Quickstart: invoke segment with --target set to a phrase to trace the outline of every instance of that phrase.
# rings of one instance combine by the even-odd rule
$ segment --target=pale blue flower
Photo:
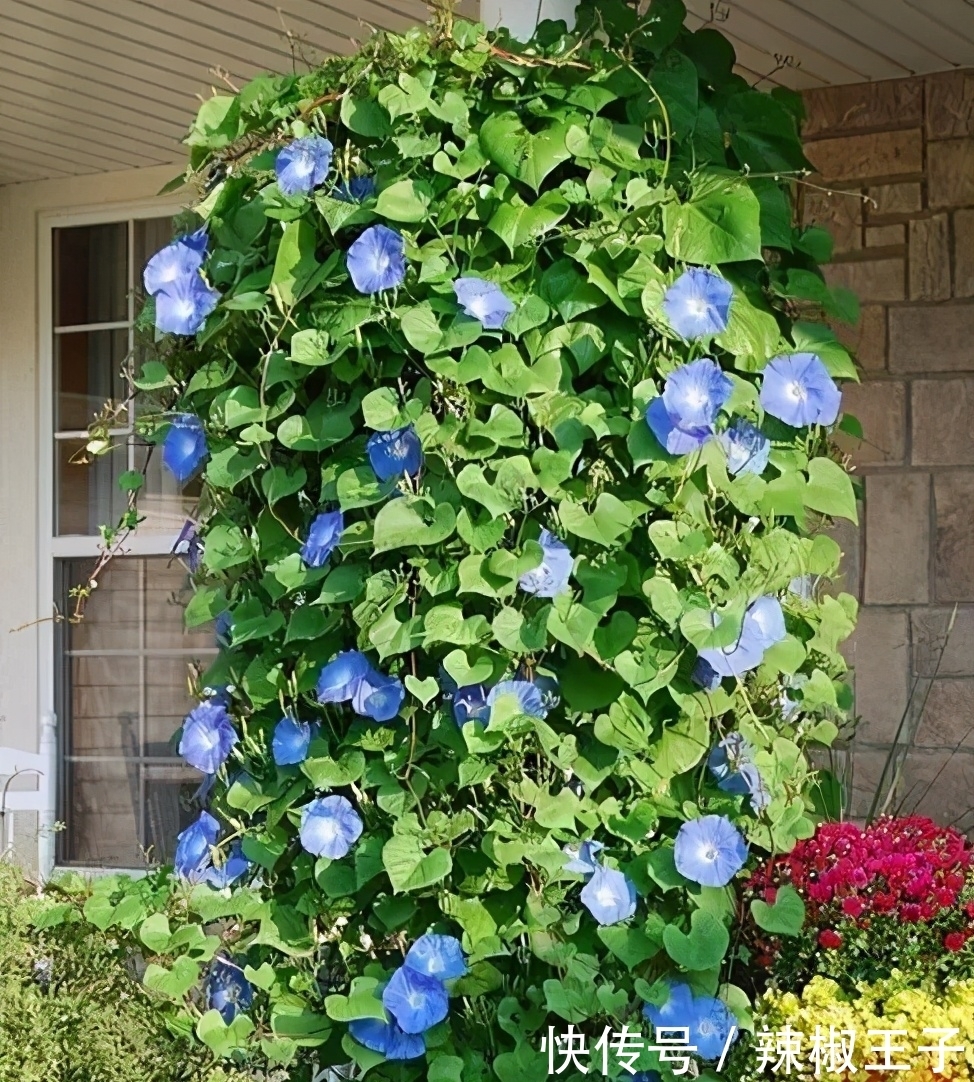
[[[593,875],[600,866],[598,855],[604,848],[604,844],[595,840],[586,840],[581,843],[577,850],[573,847],[565,847],[564,852],[570,858],[567,863],[563,865],[563,870],[584,875]]]
[[[303,848],[314,856],[323,856],[333,860],[343,858],[362,834],[363,821],[353,806],[344,796],[332,795],[316,799],[302,809],[299,837]]]
[[[309,136],[296,139],[278,153],[275,162],[275,170],[279,189],[286,195],[306,194],[323,183],[329,172],[334,148],[331,142],[326,138],[314,134]]]
[[[240,842],[234,842],[223,864],[219,866],[212,866],[206,872],[203,879],[209,885],[217,889],[223,889],[232,885],[250,870],[252,866],[250,861],[243,855]]]
[[[209,454],[205,432],[201,420],[193,414],[182,414],[175,417],[171,423],[162,444],[162,461],[179,483],[183,485],[197,473]]]
[[[204,549],[202,541],[198,534],[196,523],[190,519],[185,522],[171,550],[171,555],[178,556],[184,556],[191,572],[195,573],[201,565]]]
[[[355,288],[361,293],[369,295],[401,286],[406,276],[406,263],[403,238],[399,233],[384,225],[375,225],[364,231],[347,251],[347,266]]]
[[[154,295],[170,288],[175,282],[197,276],[204,263],[207,251],[208,237],[204,227],[194,233],[179,238],[153,255],[146,264],[143,274],[143,281],[147,294]]]
[[[746,635],[766,650],[784,639],[786,635],[784,616],[780,603],[777,598],[771,595],[765,595],[751,604],[745,612],[741,636]]]
[[[422,1034],[445,1019],[449,1010],[449,996],[441,980],[423,973],[404,964],[394,972],[382,995],[383,1004],[403,1031],[408,1034]]]
[[[735,732],[727,735],[713,748],[706,763],[721,790],[738,795],[748,795],[754,811],[760,811],[770,803],[770,795],[754,762],[755,748],[739,733]]]
[[[379,481],[384,482],[403,474],[414,477],[419,473],[423,463],[423,453],[420,438],[411,424],[398,429],[374,433],[367,442],[366,448],[370,463]]]
[[[477,722],[488,722],[490,713],[490,707],[487,702],[487,688],[483,685],[469,685],[456,689],[451,698],[453,715],[457,725],[461,727],[469,720]]]
[[[398,714],[405,696],[405,689],[401,680],[394,676],[381,673],[370,667],[365,676],[361,679],[352,696],[352,706],[356,713],[377,722],[386,722],[395,718]]]
[[[319,513],[312,522],[301,550],[301,557],[308,568],[319,568],[324,566],[339,543],[344,529],[344,519],[341,510]]]
[[[426,1048],[425,1039],[422,1034],[406,1034],[395,1021],[384,1021],[377,1019],[360,1019],[349,1022],[349,1033],[361,1045],[384,1056],[387,1060],[394,1061],[414,1059],[425,1055]]]
[[[366,655],[356,650],[341,652],[321,670],[317,684],[317,698],[320,703],[339,703],[351,700],[360,682],[368,673],[371,667]]]
[[[727,456],[728,471],[732,474],[752,473],[761,476],[768,464],[771,447],[770,440],[755,426],[743,418],[736,418],[725,432],[717,437]]]
[[[203,325],[207,317],[216,307],[220,298],[220,293],[208,285],[198,272],[191,275],[179,278],[154,295],[155,301],[155,324],[158,331],[182,335],[194,335]]]
[[[674,857],[676,868],[684,877],[703,886],[716,887],[726,886],[744,865],[747,858],[747,845],[744,838],[726,816],[708,815],[686,822],[680,827],[675,840]]]
[[[225,762],[239,738],[225,707],[222,703],[210,700],[198,705],[184,720],[182,735],[178,751],[190,765],[206,774],[215,774]]]
[[[841,393],[819,357],[811,352],[775,357],[764,370],[760,398],[761,405],[767,413],[796,428],[816,424],[829,426],[835,422],[841,405]]]
[[[542,718],[546,713],[541,693],[534,683],[524,680],[507,680],[499,683],[492,688],[487,697],[487,703],[491,708],[503,697],[512,696],[516,699],[520,714]]]
[[[724,278],[704,268],[691,268],[684,272],[664,293],[663,308],[672,327],[682,337],[689,340],[721,333],[727,328],[734,288]]]
[[[458,302],[467,316],[479,320],[486,330],[501,330],[506,320],[515,310],[515,305],[498,285],[478,277],[460,277],[452,283]]]
[[[175,873],[180,879],[192,883],[200,882],[204,879],[212,859],[211,848],[217,844],[220,833],[219,823],[208,811],[202,811],[197,819],[178,834],[174,862]]]
[[[649,1003],[644,1004],[642,1012],[644,1016],[656,1029],[688,1028],[693,1011],[691,988],[685,983],[668,981],[669,996],[666,1002],[661,1006]]]
[[[311,725],[306,721],[302,721],[286,715],[276,725],[272,741],[272,753],[275,764],[279,766],[296,765],[304,761],[307,757],[312,736]]]
[[[716,998],[704,995],[694,997],[690,1028],[690,1045],[695,1046],[699,1057],[704,1060],[718,1060],[729,1043],[730,1036],[737,1028],[737,1021],[727,1004]]]
[[[519,580],[519,586],[524,592],[545,598],[552,598],[566,591],[573,568],[573,557],[569,548],[556,536],[546,529],[542,529],[538,540],[543,552],[541,565],[523,574]]]
[[[458,978],[467,973],[467,966],[460,941],[452,936],[428,933],[415,940],[407,953],[404,964],[420,973],[444,981]]]
[[[636,911],[637,897],[635,886],[622,872],[599,865],[590,879],[582,889],[580,897],[582,902],[601,926],[614,925],[632,917]]]
[[[253,998],[253,988],[244,975],[243,966],[232,959],[218,955],[211,964],[207,978],[207,1000],[209,1008],[217,1010],[227,1025],[231,1023],[238,1013],[243,1013],[251,1009]]]
[[[714,422],[720,410],[726,403],[734,386],[714,360],[704,358],[678,368],[667,377],[662,395],[650,402],[646,412],[646,422],[662,446],[673,455],[683,455],[699,449],[714,435]]]
[[[768,595],[752,603],[745,612],[739,639],[731,646],[701,650],[699,656],[721,677],[743,675],[761,664],[766,650],[786,637],[783,612],[777,599]],[[715,627],[719,622],[719,616],[714,614]]]

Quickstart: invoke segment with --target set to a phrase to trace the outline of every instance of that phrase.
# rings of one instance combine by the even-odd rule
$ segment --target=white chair
[[[53,713],[46,713],[42,718],[39,752],[35,753],[0,746],[0,855],[8,853],[13,845],[13,814],[21,812],[37,812],[39,817],[38,847],[38,869],[45,879],[52,873],[55,861],[56,792],[57,758],[56,719]],[[12,782],[18,777],[35,777],[38,781],[35,789],[25,790],[12,787]]]

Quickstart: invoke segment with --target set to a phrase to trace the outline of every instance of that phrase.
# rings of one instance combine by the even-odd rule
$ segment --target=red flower
[[[818,940],[819,945],[826,949],[837,949],[841,947],[843,942],[841,935],[832,929],[824,929],[819,933]]]
[[[965,932],[956,931],[947,934],[943,939],[944,947],[948,950],[954,952],[960,951],[965,945],[967,938]]]
[[[843,913],[848,916],[854,918],[859,918],[865,909],[865,904],[862,899],[856,896],[851,896],[843,899],[842,906]]]

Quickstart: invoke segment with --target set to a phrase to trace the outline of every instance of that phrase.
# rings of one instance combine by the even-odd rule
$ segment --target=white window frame
[[[128,255],[132,254],[134,221],[177,215],[186,209],[185,201],[171,197],[37,213],[37,258],[38,377],[37,390],[37,517],[38,557],[37,612],[43,616],[38,626],[38,701],[41,705],[41,717],[59,722],[56,712],[57,690],[56,628],[53,620],[44,618],[55,612],[55,564],[57,560],[97,558],[101,551],[100,536],[67,535],[58,537],[54,535],[55,471],[54,288],[53,239],[54,229],[128,222]],[[177,536],[160,533],[139,534],[138,530],[126,541],[123,554],[138,557],[169,555]],[[42,823],[40,865],[43,876],[57,870],[51,824]],[[138,313],[134,309],[134,285],[141,268],[134,268],[129,257],[127,326],[131,326]],[[82,867],[86,875],[125,873],[142,875],[147,869]],[[63,739],[58,738],[57,777],[50,779],[55,793],[60,794],[64,757]],[[66,865],[73,871],[79,870],[78,865]]]

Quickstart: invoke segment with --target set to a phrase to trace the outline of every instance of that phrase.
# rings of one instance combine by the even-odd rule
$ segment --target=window
[[[204,669],[216,652],[213,629],[185,631],[182,613],[192,591],[184,567],[169,556],[173,541],[195,501],[162,470],[159,453],[138,438],[135,421],[144,403],[136,396],[113,419],[111,452],[88,463],[78,462],[87,441],[87,426],[109,400],[124,403],[129,389],[126,375],[141,364],[133,325],[139,306],[140,273],[148,257],[172,238],[170,218],[151,218],[61,227],[52,230],[52,379],[54,597],[61,614],[73,612],[71,589],[88,581],[95,562],[100,525],[116,523],[126,504],[118,476],[134,468],[147,474],[138,507],[145,517],[130,547],[134,554],[114,558],[100,576],[80,623],[62,620],[55,630],[55,691],[62,755],[58,817],[67,827],[58,837],[59,864],[134,868],[171,859],[176,833],[193,817],[192,798],[202,778],[180,760],[171,738],[191,705],[189,674]]]

